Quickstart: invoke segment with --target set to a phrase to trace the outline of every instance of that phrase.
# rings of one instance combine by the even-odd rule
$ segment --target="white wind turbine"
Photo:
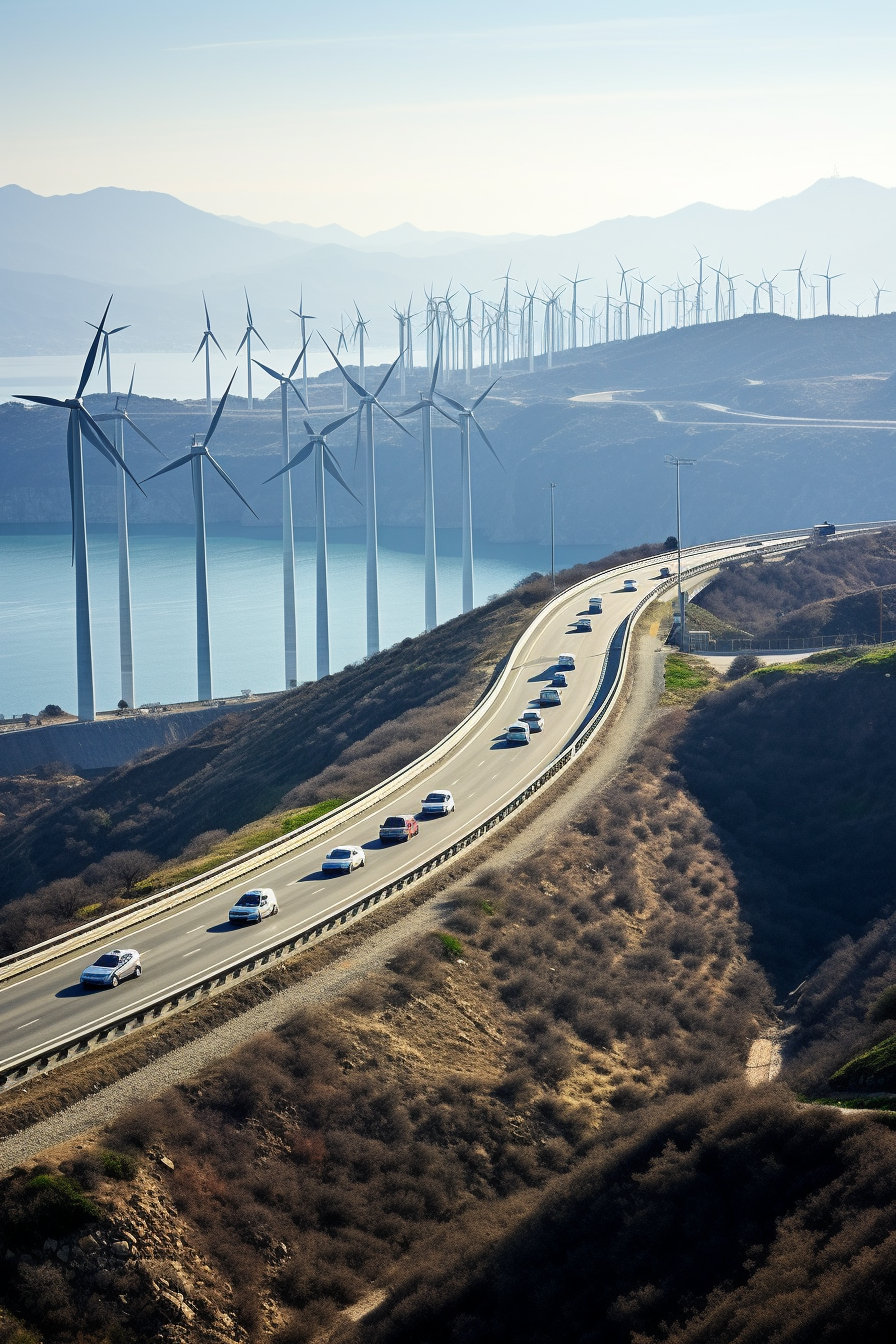
[[[565,279],[572,287],[571,326],[571,336],[570,345],[572,349],[577,348],[577,289],[579,284],[589,282],[590,277],[579,277],[579,265],[577,264],[575,275],[572,279],[562,274],[561,278]]]
[[[699,325],[701,320],[703,285],[703,262],[707,260],[707,256],[699,254],[699,249],[694,245],[695,251],[697,255],[699,266],[699,276],[697,282],[696,307],[696,324]]]
[[[270,480],[290,472],[313,453],[315,476],[316,552],[316,667],[318,680],[330,673],[327,536],[326,531],[326,473],[330,474],[360,503],[345,481],[335,458],[326,441],[328,435],[353,418],[354,411],[328,424],[317,434],[307,419],[302,421],[309,440]]]
[[[797,306],[796,320],[801,320],[802,316],[801,303],[802,289],[809,286],[803,276],[803,265],[807,254],[805,251],[797,268],[788,268],[786,273],[796,274],[797,280],[796,288]]]
[[[253,410],[251,339],[253,332],[266,350],[267,345],[254,326],[247,293],[244,287],[244,292],[246,296],[247,314],[247,325],[245,333],[236,352],[237,357],[245,344],[247,351],[247,400],[248,410]]]
[[[284,474],[282,484],[282,523],[285,681],[287,690],[297,687],[297,629],[295,583],[295,550],[291,477]],[[284,468],[289,462],[288,390],[292,389],[304,409],[308,411],[307,402],[293,380],[297,370],[306,353],[307,339],[303,345],[288,374],[279,373],[256,359],[255,364],[279,383],[281,406],[281,458]]]
[[[300,286],[300,307],[298,311],[290,310],[293,314],[299,318],[301,326],[301,340],[303,353],[302,360],[303,398],[307,411],[309,397],[308,388],[307,365],[307,352],[308,339],[306,335],[306,323],[315,320],[315,316],[304,313],[303,304],[303,288]]]
[[[84,391],[93,371],[107,314],[112,301],[110,297],[88,352],[75,395],[67,400],[42,395],[14,394],[21,400],[68,410],[67,453],[72,519],[72,562],[75,572],[76,660],[78,719],[89,722],[95,720],[95,707],[86,515],[84,481],[83,442],[85,438],[109,461],[128,474],[141,489],[117,449],[85,406],[83,400]]]
[[[206,412],[211,418],[212,410],[212,401],[210,371],[210,344],[212,341],[226,360],[224,353],[211,329],[207,303],[203,291],[203,300],[206,324],[203,337],[192,362],[197,358],[204,348],[205,354],[206,396]]]
[[[359,345],[359,377],[358,381],[362,389],[366,388],[365,367],[365,341],[368,323],[361,315],[357,305],[355,304],[357,320],[352,319],[353,324],[352,337],[353,343],[357,338]],[[362,397],[367,393],[362,390]]]
[[[437,354],[428,392],[422,390],[416,404],[399,414],[404,417],[421,411],[424,467],[424,602],[425,630],[432,630],[438,623],[436,532],[434,494],[432,440],[432,411],[434,410],[454,424],[458,423],[433,401],[439,370],[441,349]]]
[[[104,361],[106,365],[106,390],[108,395],[112,395],[111,361],[110,354],[110,337],[124,330],[129,329],[129,323],[107,331],[101,328],[97,328],[94,323],[86,322],[93,330],[102,330],[102,345],[96,371],[98,376],[101,372]]]
[[[189,463],[191,468],[195,521],[195,567],[197,622],[197,691],[200,702],[212,699],[212,681],[208,590],[208,574],[203,464],[208,462],[256,518],[257,516],[228,475],[208,451],[208,445],[217,427],[236,374],[235,370],[204,436],[193,435],[190,451],[146,479],[152,479]]]
[[[830,269],[831,258],[829,257],[828,265],[824,273],[816,273],[816,278],[824,278],[826,282],[826,315],[831,317],[831,289],[832,281],[838,278],[842,278],[843,273],[831,274]]]
[[[119,557],[118,577],[119,597],[119,633],[121,688],[121,700],[129,709],[136,705],[135,693],[129,551],[129,538],[127,492],[127,479],[124,469],[117,472],[117,522]],[[129,418],[128,407],[133,389],[135,370],[134,366],[124,408],[119,407],[120,398],[116,397],[115,408],[111,412],[95,417],[98,422],[113,421],[114,444],[124,463],[125,457],[124,428],[126,424],[142,439],[164,457],[166,456],[150,438]]]
[[[764,267],[762,271],[763,279],[763,284],[767,287],[767,291],[769,303],[769,312],[774,315],[774,282],[777,278],[778,272],[770,279],[765,276]]]
[[[890,291],[879,285],[872,276],[872,291],[874,302],[874,315],[879,317],[880,311],[879,305],[881,294]]]
[[[366,421],[366,482],[365,499],[366,521],[366,604],[367,656],[377,653],[380,647],[378,561],[378,538],[374,428],[374,408],[378,410],[410,437],[414,437],[398,419],[382,405],[378,399],[400,360],[395,360],[380,382],[375,392],[371,393],[351,376],[325,341],[328,350],[346,382],[359,397],[359,405],[353,414],[357,414],[356,461],[360,445],[362,415]]]
[[[496,379],[468,408],[442,393],[436,394],[458,412],[461,436],[462,552],[462,610],[467,613],[474,607],[474,577],[472,511],[471,461],[471,424],[475,426],[479,434],[503,469],[503,464],[473,413],[489,394],[496,383]]]

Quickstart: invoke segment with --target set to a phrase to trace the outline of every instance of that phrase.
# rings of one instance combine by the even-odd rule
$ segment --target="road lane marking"
[[[16,1030],[21,1030],[29,1026],[36,1024],[41,1018],[36,1018],[27,1023],[23,1024],[16,1028]]]
[[[193,929],[194,930],[187,931],[189,935],[194,932],[205,931],[207,926],[204,924]]]
[[[183,957],[191,956],[203,950],[203,948],[197,948],[187,953],[183,954]]]

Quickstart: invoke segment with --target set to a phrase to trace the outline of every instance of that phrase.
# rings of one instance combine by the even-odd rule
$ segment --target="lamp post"
[[[695,465],[695,459],[687,459],[671,455],[666,455],[665,460],[666,464],[674,466],[676,470],[676,528],[677,556],[677,590],[679,613],[680,646],[682,653],[686,652],[686,627],[685,604],[681,586],[681,508],[680,471],[681,467]]]
[[[551,543],[551,568],[552,590],[556,592],[555,571],[555,523],[554,494],[556,487],[556,483],[550,482]]]

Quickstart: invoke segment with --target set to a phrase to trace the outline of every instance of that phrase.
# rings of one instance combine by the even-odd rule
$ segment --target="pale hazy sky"
[[[896,4],[867,0],[767,4],[599,0],[485,0],[454,3],[314,3],[279,0],[0,0],[3,76],[0,82],[0,178],[45,194],[76,192],[103,185],[167,191],[203,209],[261,220],[336,221],[363,234],[408,220],[421,227],[559,233],[627,213],[661,214],[696,200],[749,208],[837,171],[896,186]]]

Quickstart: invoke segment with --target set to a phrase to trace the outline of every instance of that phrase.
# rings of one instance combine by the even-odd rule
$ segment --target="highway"
[[[64,954],[37,972],[25,973],[0,987],[0,1069],[29,1052],[48,1050],[74,1033],[96,1030],[125,1011],[137,1011],[163,993],[173,993],[202,976],[221,973],[230,962],[306,927],[410,870],[465,834],[519,792],[556,756],[584,719],[598,687],[607,649],[615,631],[646,594],[663,587],[657,559],[633,565],[624,573],[638,579],[639,592],[623,593],[621,577],[596,576],[585,590],[560,598],[547,616],[519,640],[506,681],[484,715],[444,759],[409,785],[406,781],[378,805],[347,821],[344,832],[328,835],[278,858],[270,858],[252,875],[170,911],[143,912],[125,933],[98,935],[99,942],[74,956]],[[544,707],[544,732],[532,735],[529,746],[507,746],[503,740],[503,729],[536,700],[542,685],[551,678],[560,653],[572,653],[577,661],[559,707]],[[110,946],[136,948],[142,956],[143,978],[126,981],[114,990],[82,991],[79,984],[80,971]],[[455,814],[421,821],[418,837],[386,847],[378,841],[378,826],[388,813],[420,813],[421,799],[433,788],[449,788],[456,798]],[[256,885],[274,888],[280,913],[258,925],[230,926],[226,914],[239,893]],[[320,866],[326,852],[341,843],[363,846],[366,865],[349,875],[324,877]],[[744,541],[733,541],[687,552],[688,568],[744,551]],[[603,614],[592,618],[592,633],[572,633],[570,624],[587,609],[588,592],[603,593]]]

